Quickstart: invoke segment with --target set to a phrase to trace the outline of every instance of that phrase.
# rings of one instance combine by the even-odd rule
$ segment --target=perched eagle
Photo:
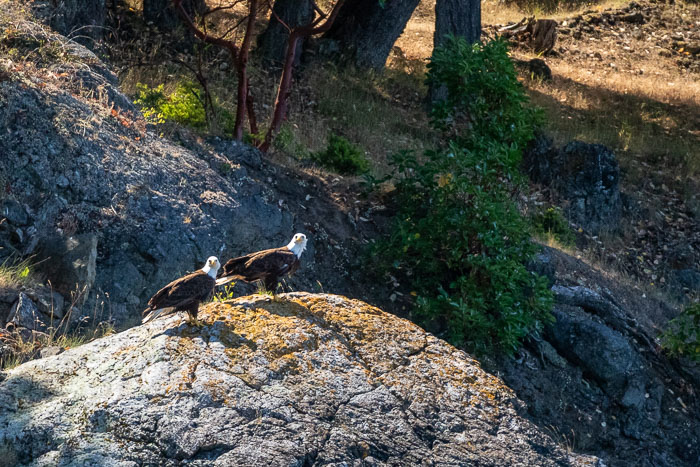
[[[233,280],[242,280],[246,282],[252,282],[258,280],[262,281],[266,290],[274,292],[277,286],[280,277],[295,272],[299,267],[301,254],[306,249],[307,239],[304,234],[296,233],[288,245],[278,248],[265,250],[231,259],[225,263],[216,282],[217,285],[222,285]]]
[[[212,297],[216,281],[216,275],[221,265],[218,259],[213,256],[208,258],[205,266],[201,269],[178,279],[170,283],[157,292],[148,302],[149,307],[143,311],[142,323],[144,324],[158,317],[181,311],[188,311],[189,321],[198,326],[197,315],[200,303],[208,300]]]

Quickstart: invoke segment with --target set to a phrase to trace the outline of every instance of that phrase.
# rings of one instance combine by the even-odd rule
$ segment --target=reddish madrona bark
[[[239,47],[234,41],[225,38],[226,34],[219,37],[213,36],[198,27],[183,6],[183,0],[173,0],[173,4],[187,26],[197,38],[204,42],[222,47],[229,51],[238,76],[238,92],[236,118],[234,129],[234,137],[239,140],[243,138],[243,128],[247,113],[252,134],[257,134],[257,126],[247,72],[247,66],[254,30],[255,23],[258,12],[258,0],[249,0],[246,28],[243,40]],[[338,0],[328,15],[322,11],[315,2],[311,2],[318,16],[314,20],[307,24],[298,27],[290,28],[282,74],[280,80],[270,125],[262,142],[259,147],[261,151],[267,152],[274,136],[279,130],[286,115],[288,98],[291,90],[293,66],[295,58],[297,40],[301,38],[323,33],[329,30],[345,0]],[[206,14],[233,7],[236,2],[230,6],[214,8]]]
[[[331,27],[345,0],[338,0],[329,14],[324,14],[313,1],[313,6],[319,15],[311,23],[291,29],[289,34],[282,73],[275,102],[272,120],[269,127],[264,140],[260,147],[260,151],[267,152],[274,136],[279,130],[283,121],[286,116],[288,98],[291,91],[293,65],[295,60],[296,46],[298,40],[303,37],[306,37],[325,32]]]

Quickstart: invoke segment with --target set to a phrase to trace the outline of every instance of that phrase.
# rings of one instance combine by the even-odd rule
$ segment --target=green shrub
[[[575,243],[575,237],[566,219],[563,215],[561,209],[557,207],[550,207],[545,210],[534,213],[530,218],[531,223],[536,233],[547,238],[552,238],[560,244],[566,246],[573,246]]]
[[[206,114],[203,104],[201,88],[193,82],[185,81],[178,84],[174,92],[166,97],[163,84],[153,88],[141,83],[137,84],[138,95],[134,102],[141,107],[144,117],[154,123],[162,123],[170,121],[200,129],[204,129],[207,125]]]
[[[683,356],[689,359],[700,362],[700,303],[696,303],[685,308],[679,316],[670,321],[668,328],[661,336],[661,340],[663,348],[672,355],[679,356]]]
[[[433,85],[445,85],[447,98],[435,106],[432,113],[435,126],[445,132],[447,142],[443,148],[427,152],[420,160],[413,153],[405,152],[395,155],[392,162],[398,174],[397,188],[399,208],[391,238],[377,244],[374,253],[390,271],[396,271],[410,282],[416,298],[416,315],[425,324],[444,329],[452,342],[474,351],[485,351],[497,347],[509,351],[515,350],[525,336],[540,329],[551,317],[552,296],[545,279],[527,270],[525,266],[538,249],[530,240],[529,224],[520,214],[512,198],[519,188],[522,178],[518,171],[522,148],[533,135],[536,114],[527,107],[525,95],[517,80],[504,43],[499,41],[471,46],[460,39],[451,39],[444,47],[436,51],[434,60],[429,66],[429,79]]]
[[[508,54],[507,43],[500,39],[485,43],[468,44],[463,38],[450,37],[444,46],[437,49],[429,66],[428,82],[434,87],[445,86],[447,97],[434,104],[431,110],[432,123],[437,128],[443,130],[448,137],[457,141],[460,145],[472,148],[474,143],[486,141],[497,141],[504,145],[515,145],[521,150],[525,143],[533,138],[534,129],[543,119],[541,111],[525,105],[528,99],[517,77],[517,73]],[[514,151],[512,159],[500,161],[507,164],[507,176],[517,173],[516,165],[520,159],[520,151]]]
[[[341,174],[348,175],[357,175],[369,171],[370,165],[362,150],[343,137],[335,134],[331,134],[327,148],[323,151],[311,154],[312,159],[327,168],[336,171]]]

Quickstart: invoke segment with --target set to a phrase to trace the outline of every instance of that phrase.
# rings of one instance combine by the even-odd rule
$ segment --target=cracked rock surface
[[[521,405],[511,390],[497,378],[484,372],[471,357],[409,322],[361,302],[339,296],[292,293],[276,297],[252,296],[206,305],[199,314],[205,324],[200,330],[185,324],[180,315],[158,320],[53,356],[24,364],[8,372],[0,385],[0,450],[5,461],[34,465],[444,465],[597,465],[597,459],[567,453],[520,415]]]

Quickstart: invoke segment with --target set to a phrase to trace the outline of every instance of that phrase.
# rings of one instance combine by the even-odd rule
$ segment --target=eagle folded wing
[[[215,280],[205,273],[199,271],[185,276],[169,284],[159,291],[148,303],[150,308],[182,307],[195,301],[204,301],[212,292]]]

